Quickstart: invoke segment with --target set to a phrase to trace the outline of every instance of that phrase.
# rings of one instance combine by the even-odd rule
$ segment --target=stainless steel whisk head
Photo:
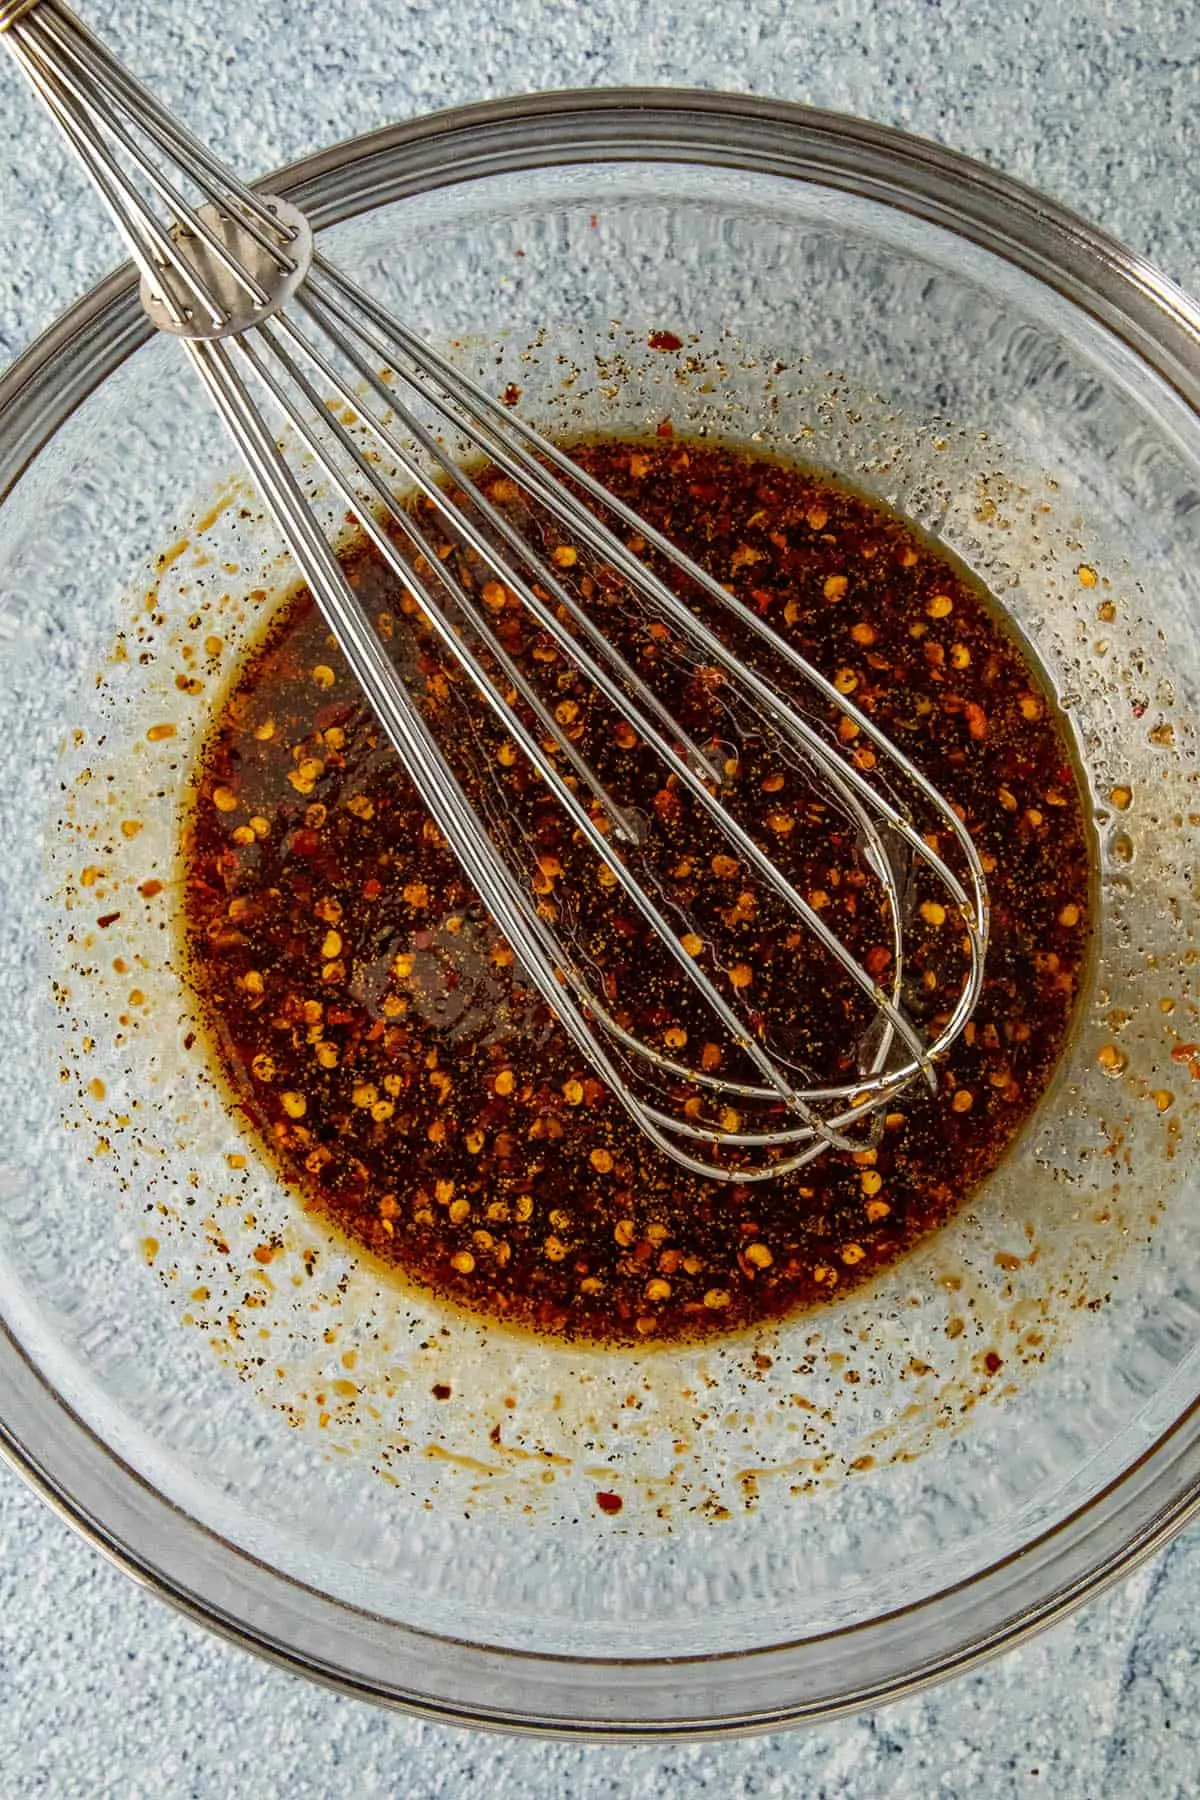
[[[981,989],[988,923],[984,870],[955,808],[859,707],[753,610],[571,457],[402,324],[315,251],[305,218],[283,200],[245,187],[163,110],[59,0],[0,0],[0,32],[115,217],[141,271],[143,304],[156,326],[178,335],[245,459],[348,663],[431,815],[533,986],[587,1061],[657,1146],[682,1165],[717,1180],[757,1181],[794,1169],[830,1147],[862,1150],[893,1100],[916,1079],[936,1085],[935,1064],[967,1024]],[[407,615],[387,642],[349,581],[313,497],[352,519],[394,576]],[[927,1023],[915,1021],[908,942],[917,911],[946,920],[948,955],[962,969],[956,997]],[[873,962],[828,924],[807,877],[831,847],[852,874],[879,943]],[[748,758],[771,755],[794,792],[787,838],[774,838],[739,776]],[[827,1043],[796,997],[837,994],[842,1039]],[[753,917],[771,953],[757,969],[738,961],[737,930]],[[733,881],[728,905],[712,869]]]

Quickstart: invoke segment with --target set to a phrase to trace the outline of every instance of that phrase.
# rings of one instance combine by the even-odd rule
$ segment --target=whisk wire
[[[337,312],[344,326],[365,336],[377,354],[394,362],[398,351],[418,373],[434,380],[478,422],[479,432],[489,434],[488,455],[550,510],[556,510],[572,528],[585,535],[597,531],[598,522],[564,485],[546,479],[545,462],[631,529],[778,654],[840,714],[848,717],[938,811],[962,848],[971,881],[970,894],[928,841],[852,764],[839,759],[802,717],[781,720],[785,729],[799,731],[802,741],[862,794],[949,889],[972,931],[981,963],[987,910],[986,881],[976,848],[968,831],[937,789],[857,705],[761,618],[720,585],[707,571],[518,414],[501,405],[487,390],[382,308],[377,301],[317,254],[313,266],[314,287],[323,280],[336,287],[378,331],[368,333],[348,305]],[[700,635],[706,651],[723,660],[732,660],[725,645],[641,561],[610,535],[606,549],[622,573],[646,587],[674,620]]]
[[[378,356],[405,368],[405,377],[422,396],[440,405],[428,381],[437,382],[467,413],[493,460],[572,531],[656,603],[677,627],[693,634],[707,657],[738,674],[772,710],[772,723],[812,756],[843,797],[847,783],[877,813],[913,855],[932,871],[960,913],[970,948],[970,967],[961,994],[933,1043],[917,1050],[902,1022],[892,1020],[916,1056],[916,1066],[933,1082],[935,1060],[959,1034],[976,1006],[982,984],[988,922],[987,884],[977,848],[962,820],[918,767],[874,723],[869,716],[761,618],[724,589],[715,578],[517,414],[504,407],[467,373],[457,369],[318,255],[314,264],[314,287],[325,300],[328,282],[350,302],[332,308],[346,330],[358,329]],[[962,852],[969,886],[965,885],[924,833],[918,830],[879,787],[825,743],[815,728],[743,663],[734,660],[724,643],[562,484],[546,478],[545,461],[629,527],[780,657],[840,715],[847,717],[931,806]],[[854,980],[858,981],[818,922],[812,928]],[[877,837],[870,833],[877,865],[887,856]],[[901,965],[898,958],[893,998],[898,996]],[[377,329],[365,330],[355,308]]]
[[[879,1133],[882,1105],[919,1076],[936,1087],[936,1064],[969,1019],[981,992],[988,931],[987,893],[981,859],[957,811],[870,716],[756,612],[555,444],[313,251],[308,222],[284,201],[245,186],[144,89],[61,0],[0,0],[0,33],[115,218],[141,273],[143,302],[154,323],[181,336],[201,381],[243,455],[349,665],[440,830],[537,992],[650,1139],[683,1166],[719,1180],[759,1181],[801,1166],[830,1147],[856,1149]],[[349,581],[313,502],[335,496],[412,600],[421,621],[493,718],[665,955],[683,993],[694,997],[740,1058],[739,1070],[691,1068],[613,1008],[595,953],[532,892],[519,820],[481,816],[437,734]],[[420,517],[422,509],[537,630],[551,658],[632,733],[640,752],[788,919],[843,973],[874,1021],[858,1038],[854,1073],[823,1082],[736,992],[718,946],[696,936],[664,882],[655,832],[560,723],[546,690],[513,652],[469,577],[452,568]],[[604,573],[608,601],[664,641],[667,666],[710,674],[722,696],[716,716],[777,745],[821,797],[813,819],[833,811],[853,840],[887,939],[888,986],[873,976],[739,815],[718,734],[700,743],[591,606],[462,462],[464,445],[514,485],[523,505]],[[917,868],[938,885],[962,922],[965,969],[956,999],[924,1035],[905,1011],[907,909]],[[872,762],[846,753],[837,733],[847,722]],[[719,1126],[696,1111],[702,1094],[724,1102]],[[728,1100],[766,1110],[744,1121]],[[277,442],[262,404],[286,426]],[[941,852],[952,844],[962,875]]]
[[[357,377],[403,425],[407,434],[469,501],[490,532],[520,558],[528,558],[529,547],[515,526],[490,501],[441,443],[384,382],[348,336],[340,341],[340,350]],[[699,772],[719,783],[720,773],[663,704],[660,698],[613,645],[547,564],[538,569],[538,584],[608,662],[627,691],[658,721]],[[410,482],[452,524],[468,533],[471,546],[490,561],[492,550],[449,497],[439,480],[430,481],[424,469],[377,417],[366,408],[362,418]],[[310,282],[301,299],[306,311],[330,335],[344,322],[323,291]],[[362,391],[351,393],[325,359],[320,359],[321,367],[352,406],[362,409]],[[417,390],[454,427],[462,424],[431,391]],[[555,621],[552,634],[559,636],[559,621]],[[309,345],[310,355],[319,356]]]
[[[563,781],[562,776],[495,687],[480,662],[458,638],[426,589],[422,589],[422,609],[427,619],[491,704],[506,729],[517,736],[527,757],[585,839],[612,870],[621,886],[676,962],[686,979],[699,990],[706,1004],[759,1067],[775,1097],[817,1126],[804,1100],[778,1074],[772,1062],[750,1036],[745,1023],[723,997],[699,963],[692,957],[618,857],[613,856],[602,831]],[[333,416],[291,358],[281,349],[270,326],[259,333],[268,339],[305,397],[323,413],[323,425],[371,485],[391,517],[406,526],[433,567],[437,567],[436,552],[415,531],[392,496],[366,464],[343,424]],[[357,515],[383,557],[403,581],[412,584],[412,570],[398,555],[394,543],[362,505],[349,481],[333,470],[318,433],[289,411],[288,416],[314,454],[319,454],[346,503],[357,507]],[[245,342],[241,350],[278,403],[286,407],[288,397],[256,348]],[[692,1072],[658,1056],[659,1065],[686,1077]],[[493,564],[508,580],[515,577],[498,557]],[[644,1046],[630,1035],[629,1044],[644,1052]],[[471,612],[472,623],[478,628],[484,622]],[[463,594],[455,595],[463,611]]]
[[[501,725],[518,733],[528,756],[540,759],[540,749],[484,668],[457,635],[410,564],[399,557],[394,540],[378,523],[384,516],[407,537],[417,555],[440,580],[451,603],[465,612],[462,593],[447,575],[435,549],[406,508],[396,507],[393,494],[333,413],[323,420],[339,448],[371,491],[372,500],[363,508],[360,495],[340,472],[336,477],[337,490],[398,578],[419,595],[422,612],[432,621],[436,611],[438,635],[486,698]],[[470,623],[499,666],[564,757],[626,835],[633,837],[635,829],[566,735],[516,662],[509,656],[484,615],[471,608]],[[279,339],[284,334],[314,355],[313,346],[288,322],[279,333],[269,325],[259,332],[316,415],[326,414],[326,404]],[[326,454],[319,432],[307,421],[293,420],[287,393],[252,343],[244,343],[242,352],[315,457]],[[339,397],[346,392],[338,383]]]
[[[902,1034],[919,1061],[924,1059],[924,1047],[913,1028],[815,911],[711,793],[707,784],[607,675],[559,625],[553,613],[505,558],[496,552],[463,511],[437,483],[428,480],[385,427],[368,415],[366,421],[391,453],[401,460],[406,475],[417,481],[457,535],[479,553],[495,576],[516,592],[536,620],[563,647],[608,698],[623,707],[631,723],[644,734],[670,768],[715,818],[746,860],[809,925],[818,938]],[[701,985],[711,1003],[711,985],[634,881],[615,862],[611,865],[628,893],[692,982]],[[406,429],[429,444],[429,437],[418,420],[402,413]],[[344,427],[325,410],[327,427],[348,447]],[[382,495],[393,518],[399,521],[403,512],[391,496]],[[458,603],[478,623],[477,609],[467,607],[461,594]],[[607,550],[610,536],[601,527],[597,537]],[[552,781],[559,798],[569,804],[555,775]],[[588,821],[588,836],[600,839],[594,825]],[[347,401],[354,398],[339,386],[339,398]],[[738,1022],[738,1033],[745,1038],[745,1025]],[[470,492],[483,503],[472,483]],[[548,778],[538,757],[539,773]],[[353,501],[352,491],[344,489],[347,499]],[[310,387],[307,398],[317,399]],[[457,481],[467,485],[460,471]],[[567,809],[576,811],[572,798]]]
[[[221,342],[189,342],[186,347],[218,411],[237,435],[251,469],[298,553],[305,555],[305,574],[358,679],[407,766],[414,771],[431,814],[456,851],[481,896],[540,991],[577,1044],[602,1072],[658,1147],[700,1174],[712,1175],[710,1162],[689,1157],[667,1132],[675,1120],[634,1100],[621,1074],[596,1039],[584,1013],[559,981],[562,974],[572,986],[572,970],[561,968],[558,945],[521,887],[499,859],[475,812],[380,641],[359,606],[340,563],[320,529],[292,471],[278,455],[275,444],[236,370],[231,350]],[[813,1151],[812,1143],[800,1158],[773,1164],[768,1172],[746,1171],[742,1179],[760,1179],[804,1162]],[[807,1129],[820,1137],[819,1150],[834,1129],[828,1121],[812,1120]],[[712,1136],[689,1126],[684,1135],[703,1141]],[[717,1007],[725,1004],[713,990]]]
[[[890,995],[885,994],[804,897],[797,892],[749,834],[720,805],[700,775],[645,719],[522,581],[437,483],[429,481],[381,424],[368,414],[364,420],[395,456],[404,460],[405,474],[416,481],[456,532],[474,547],[496,575],[518,593],[536,620],[579,664],[607,697],[625,708],[629,720],[646,733],[680,781],[710,815],[717,818],[740,853],[793,909],[849,976],[879,1008],[908,1045],[918,1070],[929,1067],[929,1051]],[[587,540],[597,553],[661,599],[688,629],[700,623],[645,566],[633,558],[616,536],[569,496],[555,495],[556,511],[579,537]],[[845,794],[842,772],[818,734],[798,718],[787,720]],[[387,400],[403,420],[406,430],[430,447],[430,436],[391,390],[384,389]],[[782,706],[778,696],[749,670],[751,689],[778,715]],[[870,820],[856,805],[853,813],[882,862],[886,853]],[[727,668],[734,661],[716,635],[705,632],[704,644]],[[511,471],[533,492],[534,477],[524,461],[514,457]],[[373,339],[373,348],[386,355],[386,342]],[[897,987],[902,974],[902,958],[896,953]],[[473,487],[472,495],[483,509],[487,504]],[[467,477],[455,470],[455,481],[466,486]],[[590,632],[597,628],[583,617]],[[669,555],[677,554],[663,541]],[[718,588],[722,601],[730,598]]]

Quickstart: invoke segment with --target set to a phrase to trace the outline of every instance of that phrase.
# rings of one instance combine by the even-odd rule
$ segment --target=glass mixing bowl
[[[12,1461],[101,1548],[196,1618],[293,1669],[439,1717],[569,1733],[685,1734],[773,1724],[878,1702],[1008,1645],[1126,1570],[1182,1524],[1200,1482],[1200,1234],[1196,1226],[1197,703],[1200,692],[1200,315],[1168,282],[1076,219],[965,159],[886,130],[773,102],[659,92],[539,96],[419,121],[322,153],[271,184],[308,210],[328,252],[426,334],[552,429],[656,424],[759,443],[836,471],[915,517],[982,575],[1039,657],[1072,723],[1095,827],[1099,931],[1079,1028],[1051,1093],[1000,1171],[941,1233],[870,1287],[816,1312],[702,1350],[586,1351],[504,1336],[358,1268],[303,1214],[219,1100],[174,956],[175,828],[197,739],[220,680],[288,577],[279,546],[173,345],[152,337],[126,268],[74,307],[0,385],[4,952],[0,996],[11,1039],[0,1146],[0,1430]],[[651,350],[656,329],[683,336],[686,355]]]

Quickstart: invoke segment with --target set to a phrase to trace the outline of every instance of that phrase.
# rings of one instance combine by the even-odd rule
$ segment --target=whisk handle
[[[141,304],[158,328],[191,339],[227,337],[256,327],[281,309],[307,273],[312,255],[311,231],[302,215],[283,201],[253,191],[174,119],[61,0],[0,0],[0,36],[108,208],[142,276]]]

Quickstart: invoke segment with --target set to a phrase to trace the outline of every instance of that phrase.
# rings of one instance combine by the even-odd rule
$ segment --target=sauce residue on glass
[[[303,1202],[350,1240],[424,1288],[493,1320],[586,1341],[651,1343],[720,1334],[836,1296],[882,1269],[947,1219],[998,1162],[1043,1094],[1067,1039],[1088,957],[1090,854],[1078,783],[1053,697],[976,582],[904,520],[826,477],[737,449],[661,437],[644,444],[601,438],[571,447],[573,457],[763,615],[873,717],[960,810],[986,867],[993,919],[984,990],[972,1020],[940,1068],[936,1094],[915,1082],[888,1113],[876,1146],[833,1153],[766,1183],[712,1182],[678,1167],[645,1139],[527,984],[381,733],[306,590],[289,597],[238,673],[205,741],[185,833],[187,959],[218,1063],[238,1106]],[[682,1032],[705,1067],[721,1053],[662,982],[637,976],[644,946],[596,861],[542,805],[490,715],[443,663],[397,580],[374,551],[358,547],[343,564],[386,638],[423,680],[426,710],[457,707],[458,736],[524,791],[542,852],[545,902],[596,906],[595,958],[618,1013],[671,1046]],[[834,1045],[847,1037],[847,1001],[822,972],[796,976],[742,880],[681,813],[672,898],[687,914],[707,908],[744,947],[733,974],[789,1000],[793,1031]],[[789,872],[861,955],[873,953],[869,882],[813,811],[813,794],[762,741],[736,772],[760,805],[763,840],[793,858]],[[909,969],[913,1010],[934,1021],[952,1005],[964,967],[953,924],[932,900],[921,906]],[[586,690],[562,676],[562,717],[589,758],[637,757],[637,740],[589,741]],[[718,698],[694,669],[677,672],[671,703],[697,735],[715,723]],[[498,632],[517,662],[540,647],[497,593]],[[521,500],[509,480],[488,469],[475,477],[515,517]],[[679,802],[666,787],[645,797],[668,824]],[[452,544],[448,563],[480,581],[479,566]],[[588,576],[578,576],[584,604],[605,603]],[[570,549],[556,546],[555,565],[574,581]]]

